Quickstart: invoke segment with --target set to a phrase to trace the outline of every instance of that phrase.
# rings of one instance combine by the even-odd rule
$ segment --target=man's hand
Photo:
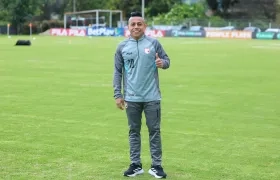
[[[124,99],[122,98],[117,98],[116,101],[116,105],[119,109],[124,110],[125,104]]]
[[[163,62],[159,57],[157,52],[156,54],[156,59],[155,64],[156,62],[156,67],[161,68],[163,68]]]

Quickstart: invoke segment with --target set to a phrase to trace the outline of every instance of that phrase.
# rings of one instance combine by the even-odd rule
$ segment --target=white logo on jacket
[[[145,48],[144,50],[146,54],[149,54],[150,53],[150,49],[149,48]]]

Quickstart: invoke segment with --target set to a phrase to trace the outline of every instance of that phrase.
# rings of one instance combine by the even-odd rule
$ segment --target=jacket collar
[[[129,40],[134,41],[140,41],[144,39],[146,35],[144,34],[143,33],[142,37],[141,37],[137,40],[136,40],[130,36],[129,35]]]

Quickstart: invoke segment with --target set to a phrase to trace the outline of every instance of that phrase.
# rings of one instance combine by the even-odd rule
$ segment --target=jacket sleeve
[[[123,98],[122,91],[122,87],[123,69],[123,60],[121,51],[122,47],[120,43],[115,53],[114,60],[114,72],[113,79],[114,97],[115,99],[119,98]]]
[[[159,40],[156,40],[155,47],[156,53],[158,53],[159,58],[161,58],[163,62],[163,68],[161,69],[168,69],[170,66],[170,60],[168,56],[162,46],[158,41]]]

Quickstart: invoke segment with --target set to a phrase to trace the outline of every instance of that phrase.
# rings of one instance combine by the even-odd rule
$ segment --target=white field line
[[[190,40],[186,38],[186,41],[183,41],[179,44],[217,44],[220,42],[218,41],[200,41]]]
[[[262,119],[265,121],[270,120],[272,120],[275,121],[280,119],[276,117],[269,117],[266,115],[249,114],[240,114],[241,112],[236,112],[239,114],[234,113],[233,113],[218,111],[215,109],[210,109],[206,110],[203,110],[204,113],[210,113],[222,116],[226,118],[226,116],[230,117],[231,119],[235,118],[236,119]],[[194,111],[197,112],[197,109],[181,109],[175,108],[166,112],[165,110],[162,115],[166,116],[170,116],[171,117],[170,121],[168,117],[164,118],[165,119],[170,122],[174,121],[179,122],[174,119],[174,115],[179,114],[185,114],[185,120],[189,119],[188,114],[192,114],[192,117]],[[265,112],[275,113],[276,111],[277,110],[273,111],[269,110]],[[211,123],[210,121],[212,117],[209,117],[209,123]],[[213,117],[214,120],[217,117]],[[182,118],[180,118],[180,121],[182,121]],[[190,113],[191,111],[192,113]]]
[[[25,118],[34,119],[45,120],[42,122],[51,121],[56,121],[68,123],[76,123],[80,122],[76,120],[66,119],[57,118],[42,116],[35,115],[23,114],[17,114],[5,113],[1,113],[0,116],[5,117],[19,117],[19,118],[21,117]],[[108,123],[104,123],[104,120],[103,122],[91,121],[90,123],[84,122],[82,123],[87,124],[93,126],[99,126],[104,127],[108,126]]]
[[[280,49],[280,45],[277,45],[273,44],[275,45],[269,44],[271,45],[256,45],[252,46],[252,48],[259,49]]]

